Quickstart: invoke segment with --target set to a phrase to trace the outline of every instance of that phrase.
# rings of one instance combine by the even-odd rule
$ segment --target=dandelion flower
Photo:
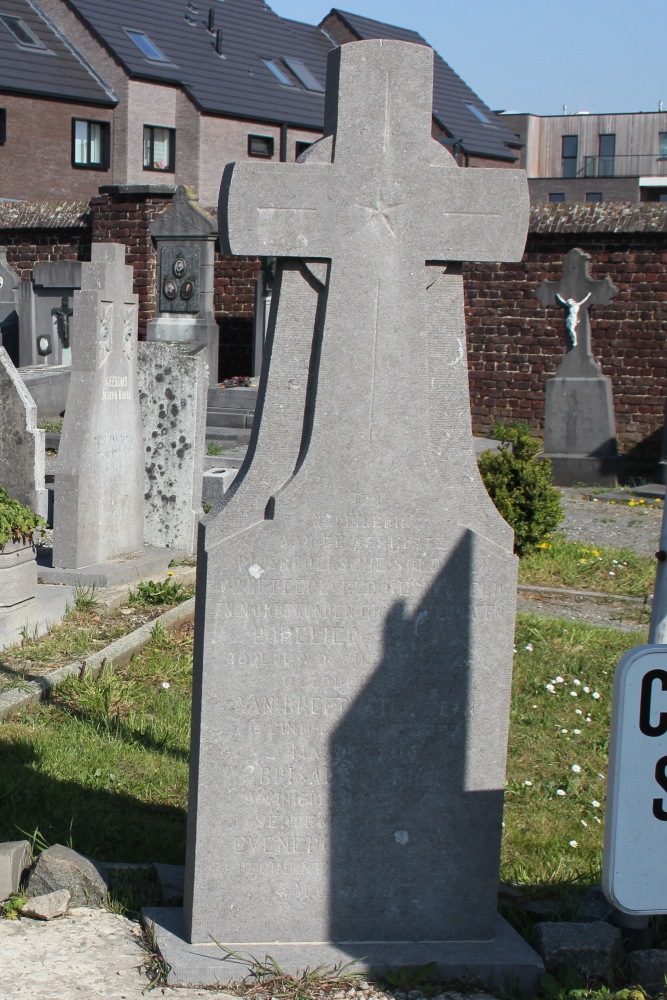
[[[168,576],[173,576],[174,574],[174,572],[172,571],[167,571],[166,574]]]
[[[577,841],[576,840],[572,840],[569,842],[569,846],[573,847],[571,848],[576,848],[579,846]]]
[[[559,788],[559,789],[556,790],[556,795],[560,797],[562,797],[566,796],[566,794],[565,790]]]
[[[577,764],[573,764],[571,767],[572,772],[577,774],[581,772],[581,766]]]

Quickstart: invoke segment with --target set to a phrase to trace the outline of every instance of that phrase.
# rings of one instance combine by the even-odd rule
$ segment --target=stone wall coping
[[[38,229],[74,229],[85,230],[90,228],[89,205],[88,200],[32,203],[28,202],[6,202],[0,200],[0,229],[5,230]]]
[[[531,234],[546,235],[573,233],[588,233],[592,235],[606,233],[657,233],[667,231],[667,204],[663,203],[587,202],[573,202],[571,203],[542,203],[531,206],[529,230]]]

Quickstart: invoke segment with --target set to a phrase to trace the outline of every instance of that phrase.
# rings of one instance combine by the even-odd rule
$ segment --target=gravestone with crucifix
[[[462,170],[431,136],[432,49],[402,42],[373,40],[343,45],[329,56],[324,138],[296,164],[233,164],[225,170],[219,203],[223,251],[279,258],[254,432],[247,461],[219,509],[206,518],[200,538],[192,752],[184,911],[149,910],[173,983],[212,984],[240,976],[213,939],[241,955],[270,955],[287,971],[352,959],[371,971],[435,961],[442,975],[516,976],[533,988],[540,960],[496,913],[517,570],[510,532],[492,506],[476,471],[469,417],[460,261],[520,259],[527,229],[528,201],[524,174],[513,170]]]
[[[544,307],[557,306],[564,314],[566,353],[555,374],[546,384],[544,436],[544,451],[552,464],[555,483],[565,486],[580,483],[606,485],[616,485],[617,450],[611,381],[602,371],[591,350],[590,309],[596,305],[608,305],[618,292],[608,276],[601,280],[593,280],[589,274],[588,256],[576,247],[566,255],[561,281],[543,281],[536,296]]]

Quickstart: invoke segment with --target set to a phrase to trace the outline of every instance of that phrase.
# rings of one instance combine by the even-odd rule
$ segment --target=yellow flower
[[[173,576],[174,574],[174,572],[172,571],[167,571],[166,575],[169,576]]]

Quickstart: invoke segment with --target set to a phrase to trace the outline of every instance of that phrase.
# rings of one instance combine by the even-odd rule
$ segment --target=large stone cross
[[[594,305],[607,305],[618,291],[608,276],[601,280],[593,280],[588,273],[588,255],[575,247],[566,254],[562,278],[558,281],[543,281],[536,296],[545,308],[558,303],[566,309],[567,352],[557,372],[558,376],[585,377],[595,377],[600,374],[600,369],[591,352],[589,310]]]
[[[522,172],[504,169],[460,169],[441,144],[431,138],[433,51],[425,46],[382,40],[345,45],[330,56],[325,117],[325,138],[310,149],[300,163],[261,164],[249,162],[230,164],[223,178],[220,199],[220,233],[227,253],[330,260],[322,359],[325,372],[329,350],[336,354],[336,368],[347,357],[347,392],[340,393],[340,377],[320,380],[318,398],[329,417],[342,408],[348,427],[355,427],[355,448],[360,446],[358,427],[365,424],[371,449],[387,446],[375,419],[373,398],[390,399],[393,361],[399,361],[408,378],[425,326],[426,262],[520,259],[525,239],[525,184]],[[417,430],[402,414],[396,414],[411,442]],[[343,450],[353,443],[343,432],[337,441]],[[391,329],[400,329],[400,339],[388,336]]]

